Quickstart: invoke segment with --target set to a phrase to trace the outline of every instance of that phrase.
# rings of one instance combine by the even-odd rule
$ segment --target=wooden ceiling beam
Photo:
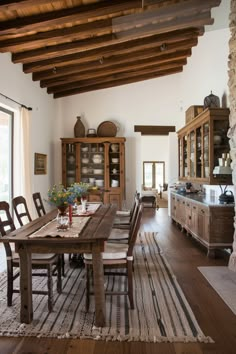
[[[37,34],[28,35],[0,40],[0,51],[3,52],[11,51],[15,53],[33,49],[65,42],[72,41],[80,39],[85,39],[94,35],[101,34],[109,33],[112,28],[112,19],[104,19],[106,20],[101,20],[70,27],[35,33]]]
[[[139,125],[135,125],[134,128],[134,132],[140,132],[142,136],[143,135],[168,135],[170,131],[171,132],[175,132],[176,131],[176,127],[174,126],[153,126],[145,125],[147,126]]]
[[[98,83],[93,85],[80,88],[76,88],[72,89],[68,88],[67,90],[60,92],[54,93],[53,97],[56,98],[64,97],[87,92],[98,90],[109,88],[135,83],[142,81],[153,79],[155,79],[163,76],[176,74],[182,72],[182,67],[178,67],[180,68],[176,68],[162,72],[156,72],[158,73],[153,72],[147,75],[138,75],[134,77],[130,78],[115,80],[114,80],[107,82]]]
[[[3,34],[26,33],[28,31],[41,31],[43,27],[48,27],[58,25],[65,25],[66,23],[77,22],[86,22],[90,19],[97,18],[101,16],[111,16],[114,14],[125,11],[135,9],[141,9],[141,0],[117,0],[112,2],[108,0],[105,0],[97,3],[93,3],[86,5],[73,7],[65,9],[29,16],[0,22],[0,35]]]
[[[188,39],[195,38],[204,33],[204,29],[202,27],[199,29],[187,29],[174,31],[170,33],[158,34],[148,37],[135,39],[135,40],[124,42],[106,47],[98,48],[86,51],[65,56],[63,56],[63,61],[59,55],[59,57],[26,64],[23,65],[23,69],[25,73],[36,72],[50,71],[56,68],[59,73],[59,67],[69,67],[67,66],[91,61],[94,60],[99,60],[103,57],[104,58],[114,55],[126,54],[134,52],[134,56],[136,51],[148,49],[152,47],[156,47],[157,45],[168,44],[176,41],[177,42]]]
[[[109,75],[125,72],[131,72],[135,71],[137,72],[141,72],[145,69],[150,67],[155,68],[159,65],[160,70],[167,67],[180,66],[186,65],[187,61],[185,57],[180,59],[174,58],[165,62],[160,61],[159,57],[155,57],[150,59],[135,60],[127,65],[123,65],[122,63],[117,65],[113,65],[107,68],[100,67],[100,69],[90,70],[92,69],[82,72],[74,73],[73,75],[69,75],[58,78],[54,80],[49,80],[41,81],[40,84],[41,87],[47,87],[49,88],[58,87],[58,85],[66,85],[72,83],[72,85],[75,81],[88,80],[106,76]]]
[[[34,6],[37,4],[37,6],[41,5],[50,4],[52,3],[52,0],[37,0],[37,3],[36,2],[35,0],[14,0],[16,1],[8,0],[1,0],[0,5],[0,11],[14,11],[24,9],[28,7]],[[53,0],[53,2],[58,2],[62,0],[60,0]]]
[[[12,61],[15,63],[28,63],[33,61],[53,58],[59,56],[66,55],[96,48],[103,46],[108,46],[143,37],[154,34],[158,31],[158,33],[162,33],[169,32],[185,28],[189,26],[201,26],[214,23],[214,20],[210,17],[210,13],[205,12],[199,14],[192,17],[181,17],[165,22],[159,24],[155,24],[133,29],[130,31],[124,31],[122,36],[120,38],[116,38],[111,34],[106,35],[84,40],[72,42],[72,43],[51,46],[47,48],[42,48],[30,51],[23,52],[17,53],[12,55]]]
[[[169,5],[165,7],[147,11],[141,13],[119,17],[112,19],[100,20],[69,27],[58,29],[41,32],[34,34],[19,37],[17,32],[17,37],[4,39],[0,41],[0,51],[2,52],[11,51],[15,53],[38,48],[44,46],[48,46],[70,41],[80,40],[93,35],[103,35],[112,32],[114,35],[116,32],[118,37],[120,31],[137,26],[146,25],[154,20],[162,21],[166,18],[170,17]],[[196,4],[194,7],[194,4],[198,3],[197,12],[205,8],[209,9],[209,5],[207,2],[201,3],[197,0],[192,0],[187,3],[179,3],[171,6],[171,11],[177,16],[184,14],[184,16],[196,10]]]
[[[33,74],[33,80],[41,80],[41,87],[50,86],[50,82],[53,82],[66,76],[74,74],[81,73],[88,70],[105,70],[110,67],[116,65],[128,65],[131,63],[152,58],[155,57],[162,62],[166,62],[170,61],[174,59],[178,59],[185,58],[191,56],[191,45],[188,49],[184,49],[178,48],[175,44],[175,49],[172,50],[168,48],[165,52],[161,52],[159,46],[154,48],[148,49],[141,51],[135,53],[135,56],[132,52],[125,55],[121,55],[109,57],[105,58],[100,61],[98,60],[66,67],[60,68],[63,69],[58,72],[55,69],[55,73],[51,72],[44,78],[37,73]],[[192,40],[191,43],[197,44],[197,40]]]
[[[98,77],[89,77],[66,84],[61,84],[57,86],[49,87],[47,90],[48,93],[54,93],[66,90],[70,88],[89,86],[94,85],[99,83],[103,83],[111,81],[130,78],[134,78],[140,74],[144,75],[148,75],[154,73],[163,72],[172,69],[178,68],[184,65],[182,60],[176,62],[164,64],[160,66],[159,64],[154,64],[148,65],[140,70],[124,70],[121,72],[114,72],[107,74],[102,75]]]

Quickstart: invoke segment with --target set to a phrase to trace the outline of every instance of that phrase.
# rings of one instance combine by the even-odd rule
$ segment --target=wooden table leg
[[[23,246],[18,249],[20,260],[20,292],[21,300],[20,319],[22,323],[27,323],[27,324],[31,322],[33,318],[33,314],[32,293],[32,276],[31,257],[31,253],[27,252],[27,249]]]
[[[97,327],[101,327],[105,326],[106,319],[105,306],[105,301],[104,280],[104,270],[102,260],[102,256],[100,251],[96,250],[95,245],[94,248],[92,252],[93,266],[94,289],[95,301],[95,324]]]

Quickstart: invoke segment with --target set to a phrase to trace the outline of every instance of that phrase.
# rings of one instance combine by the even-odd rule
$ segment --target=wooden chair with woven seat
[[[35,269],[46,270],[46,272],[32,272],[32,276],[47,276],[48,279],[47,284],[48,290],[32,290],[32,293],[35,294],[48,295],[48,310],[52,312],[53,306],[53,268],[56,268],[57,272],[57,290],[60,294],[62,290],[61,275],[61,257],[56,254],[36,254],[32,253],[32,269],[35,270]],[[14,281],[20,274],[19,270],[20,262],[19,255],[15,252],[13,248],[13,244],[4,242],[7,264],[7,305],[12,307],[12,301],[13,293],[20,293],[20,289],[14,288]],[[10,213],[9,204],[4,201],[0,201],[0,236],[4,238],[9,232],[16,230],[13,220]],[[15,268],[19,269],[15,272],[14,270]]]
[[[116,216],[116,217],[113,224],[113,228],[127,229],[127,231],[131,227],[133,219],[135,216],[134,214],[136,210],[137,205],[140,201],[140,198],[139,193],[136,192],[134,196],[134,201],[130,211],[126,211],[120,210],[122,211],[117,211]]]
[[[105,249],[102,255],[104,270],[104,275],[127,276],[128,290],[120,291],[105,291],[105,295],[128,295],[131,309],[134,309],[133,290],[133,250],[137,237],[140,226],[143,208],[142,204],[140,204],[138,210],[138,214],[133,229],[130,233],[129,244],[115,243],[111,243],[107,242],[105,245]],[[90,295],[93,294],[90,290],[90,286],[92,265],[92,253],[84,253],[84,260],[86,272],[86,308],[88,312],[90,301]],[[122,272],[115,271],[115,273],[108,269],[126,269]]]
[[[32,194],[33,199],[35,207],[37,211],[38,216],[40,217],[46,214],[46,212],[42,201],[41,194],[38,192],[36,192]]]
[[[117,226],[117,228],[114,224],[113,227],[109,237],[108,242],[123,242],[128,243],[129,238],[135,224],[138,213],[140,203],[140,199],[139,198],[135,198],[134,205],[132,209],[132,215],[128,224],[125,224]]]
[[[23,196],[17,196],[12,199],[12,202],[13,208],[20,226],[22,226],[27,223],[32,221],[27,205],[26,200]]]

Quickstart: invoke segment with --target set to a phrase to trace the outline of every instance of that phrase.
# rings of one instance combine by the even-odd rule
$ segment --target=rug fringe
[[[37,338],[46,338],[51,337],[49,338],[66,339],[87,339],[103,341],[109,342],[107,341],[130,342],[139,342],[162,343],[179,343],[177,342],[186,343],[190,342],[209,343],[214,343],[212,337],[199,335],[198,337],[188,336],[178,337],[178,338],[170,336],[171,337],[155,336],[143,336],[141,339],[140,336],[120,335],[101,335],[103,334],[97,335],[79,335],[71,334],[68,332],[61,335],[54,335],[50,334],[50,336],[46,334],[38,333]],[[0,337],[6,336],[11,337],[35,337],[35,334],[27,334],[22,332],[20,333],[4,332],[0,332]]]

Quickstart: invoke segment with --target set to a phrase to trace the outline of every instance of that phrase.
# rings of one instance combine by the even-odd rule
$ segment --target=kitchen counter
[[[178,193],[178,191],[176,190],[172,190],[171,193],[184,197],[197,203],[203,204],[208,206],[217,207],[217,206],[222,207],[234,207],[235,205],[235,203],[220,203],[218,195],[217,197],[212,197],[208,195],[203,194],[198,192],[199,193]]]

